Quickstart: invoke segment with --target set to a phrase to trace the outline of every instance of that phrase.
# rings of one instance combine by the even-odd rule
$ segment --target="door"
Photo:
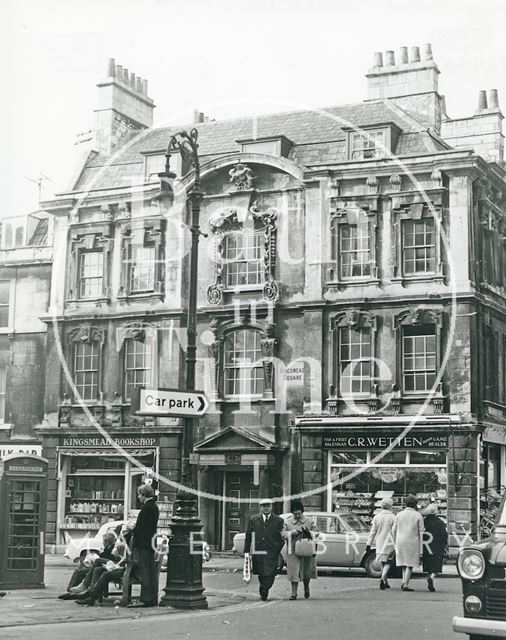
[[[221,547],[227,550],[232,549],[234,536],[238,533],[245,532],[248,521],[251,516],[258,512],[259,485],[253,485],[253,472],[225,472],[225,494],[227,498],[231,498],[234,500],[225,502],[225,516],[224,539]]]

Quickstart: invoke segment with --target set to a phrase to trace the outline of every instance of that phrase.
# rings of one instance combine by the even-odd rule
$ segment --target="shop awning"
[[[61,448],[58,450],[61,455],[72,456],[104,456],[122,458],[124,457],[114,448],[105,449],[87,448]],[[129,456],[136,457],[140,457],[157,453],[157,448],[150,448],[134,449],[124,448],[124,450]]]

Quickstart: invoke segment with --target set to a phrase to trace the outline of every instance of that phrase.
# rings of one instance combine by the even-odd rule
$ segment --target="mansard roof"
[[[447,144],[428,130],[427,123],[417,121],[398,106],[386,100],[378,100],[311,110],[304,110],[247,117],[174,127],[156,128],[130,133],[123,139],[121,147],[112,158],[104,153],[91,153],[73,190],[83,190],[87,188],[100,189],[128,186],[135,180],[142,181],[144,172],[144,154],[152,152],[164,152],[171,135],[182,129],[196,127],[199,133],[199,153],[202,158],[208,160],[221,156],[240,152],[238,140],[284,136],[292,142],[289,158],[300,166],[330,165],[347,160],[347,129],[354,127],[365,128],[385,123],[393,123],[401,130],[394,153],[398,155],[422,155],[439,152],[449,148]],[[104,167],[110,160],[110,166]]]

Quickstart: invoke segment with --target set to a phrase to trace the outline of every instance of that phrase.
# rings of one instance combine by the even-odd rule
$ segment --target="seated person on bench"
[[[67,589],[67,593],[60,595],[58,599],[67,600],[75,599],[76,595],[87,591],[98,579],[105,569],[104,566],[106,562],[114,559],[113,551],[117,538],[114,532],[107,532],[103,537],[103,542],[104,548],[96,559],[90,565],[86,566],[84,560],[81,564],[73,573]]]
[[[113,550],[114,560],[107,561],[102,572],[95,583],[91,585],[87,591],[76,595],[76,603],[82,605],[93,605],[97,600],[101,600],[107,593],[109,583],[122,584],[127,562],[128,549],[123,541],[118,540]]]

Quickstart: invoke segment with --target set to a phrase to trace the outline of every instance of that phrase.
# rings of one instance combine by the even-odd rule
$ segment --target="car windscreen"
[[[368,532],[369,528],[368,524],[360,517],[352,514],[343,514],[339,516],[347,527],[355,531],[362,532]]]

